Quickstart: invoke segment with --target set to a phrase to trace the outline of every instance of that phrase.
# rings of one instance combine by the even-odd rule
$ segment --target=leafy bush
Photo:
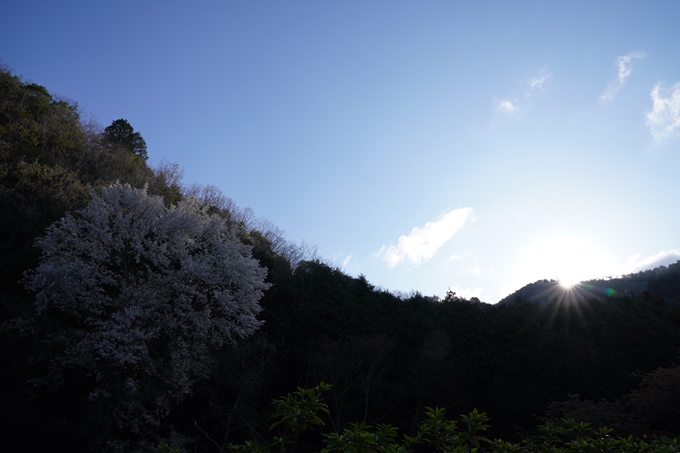
[[[606,427],[595,429],[588,423],[568,419],[562,420],[562,426],[557,426],[550,422],[539,426],[536,435],[517,442],[510,442],[499,439],[488,439],[481,434],[489,427],[489,416],[475,410],[455,421],[446,418],[445,410],[441,408],[426,408],[425,418],[420,424],[414,436],[399,435],[397,427],[381,424],[374,427],[363,422],[351,424],[341,432],[321,434],[324,447],[321,453],[412,453],[419,452],[466,453],[488,452],[499,453],[538,452],[543,453],[621,453],[680,452],[680,436],[673,438],[662,436],[649,442],[631,437],[611,437],[612,430]],[[313,446],[297,446],[298,434],[302,431],[323,425],[322,415],[330,412],[320,395],[331,387],[323,382],[312,389],[301,389],[273,401],[276,410],[273,417],[278,419],[269,430],[282,426],[286,427],[281,436],[276,436],[268,443],[262,444],[252,441],[239,445],[230,445],[228,449],[234,453],[285,453],[288,448],[293,452],[299,447],[314,452]],[[295,433],[292,439],[289,433]]]

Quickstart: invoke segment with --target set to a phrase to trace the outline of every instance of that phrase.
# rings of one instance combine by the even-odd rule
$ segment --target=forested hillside
[[[527,299],[533,302],[540,303],[551,301],[566,302],[596,298],[605,299],[614,295],[640,295],[646,292],[662,298],[672,304],[680,304],[680,261],[667,266],[660,266],[656,268],[621,276],[584,281],[567,288],[563,287],[558,280],[543,280],[528,284],[501,300],[500,304],[511,303],[518,299]]]
[[[408,435],[416,433],[428,407],[446,407],[448,415],[466,414],[475,409],[486,412],[492,421],[487,437],[524,435],[541,421],[573,417],[615,428],[617,434],[638,436],[680,433],[680,367],[674,365],[680,350],[680,312],[677,273],[659,275],[641,292],[617,291],[603,297],[584,296],[569,302],[555,299],[539,304],[521,297],[508,304],[489,305],[449,293],[442,299],[415,293],[403,297],[373,286],[364,276],[353,277],[328,264],[301,245],[290,244],[276,227],[257,218],[211,186],[184,186],[178,165],[164,163],[151,168],[142,134],[122,118],[107,127],[82,120],[78,106],[4,69],[0,70],[0,256],[2,446],[8,451],[147,451],[163,442],[185,446],[188,451],[226,451],[227,445],[270,438],[272,399],[301,387],[310,388],[322,381],[333,385],[325,395],[330,414],[323,416],[322,432],[345,429],[351,422],[390,423]],[[317,433],[304,438],[309,449],[321,447]]]

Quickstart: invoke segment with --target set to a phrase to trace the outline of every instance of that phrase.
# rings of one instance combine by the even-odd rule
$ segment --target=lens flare
[[[569,288],[582,281],[606,276],[612,274],[617,267],[611,260],[594,246],[578,238],[563,236],[548,238],[536,243],[522,258],[518,267],[518,278],[523,280],[524,284],[545,279],[554,279],[559,281],[562,287]]]

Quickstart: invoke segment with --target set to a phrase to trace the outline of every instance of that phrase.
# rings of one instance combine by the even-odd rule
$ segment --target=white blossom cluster
[[[167,209],[160,197],[149,196],[144,190],[117,184],[92,193],[92,201],[86,208],[55,223],[37,243],[43,253],[39,267],[26,278],[26,287],[36,293],[36,310],[38,317],[55,317],[45,341],[50,345],[53,376],[59,377],[68,367],[83,367],[96,381],[96,388],[90,395],[91,400],[105,403],[116,427],[139,432],[146,426],[156,426],[169,411],[173,403],[190,393],[194,382],[208,374],[210,348],[228,345],[256,330],[262,323],[255,318],[261,309],[257,302],[270,284],[265,283],[266,272],[251,255],[250,248],[239,242],[220,216],[206,214],[206,207],[193,197]]]

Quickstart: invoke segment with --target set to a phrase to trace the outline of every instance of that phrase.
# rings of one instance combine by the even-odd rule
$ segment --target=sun
[[[569,289],[573,287],[575,285],[579,283],[579,280],[575,280],[559,278],[558,280],[561,287],[565,289]]]
[[[613,262],[595,246],[579,238],[566,236],[556,236],[541,240],[533,245],[524,256],[520,265],[520,273],[525,280],[525,284],[544,279],[557,279],[562,287],[569,288],[581,281],[605,276],[611,274],[614,267]]]

